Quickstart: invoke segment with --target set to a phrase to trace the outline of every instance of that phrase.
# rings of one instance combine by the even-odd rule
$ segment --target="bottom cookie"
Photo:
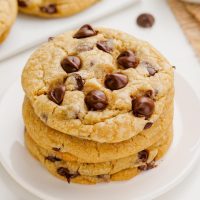
[[[55,176],[63,180],[70,182],[84,184],[94,184],[102,182],[119,181],[128,180],[132,178],[141,172],[155,167],[155,161],[161,158],[165,154],[169,147],[171,143],[173,136],[172,132],[172,128],[170,126],[168,133],[166,133],[165,137],[147,149],[149,153],[150,152],[157,152],[148,163],[147,159],[145,162],[138,162],[134,161],[133,167],[129,167],[120,171],[114,172],[114,171],[102,174],[93,175],[98,172],[93,172],[93,168],[89,167],[90,164],[85,163],[85,171],[80,169],[83,166],[78,166],[78,170],[73,172],[69,168],[65,161],[61,162],[59,158],[53,157],[51,159],[47,159],[43,153],[42,149],[32,140],[28,133],[25,133],[25,142],[27,147],[31,154],[45,166],[48,170],[51,173]],[[116,163],[119,162],[124,166],[123,159],[120,159],[120,161],[116,161]],[[96,166],[100,164],[94,164],[94,171],[96,170]],[[112,168],[116,168],[115,164],[113,164]],[[141,155],[143,159],[145,156]],[[105,170],[103,166],[102,171]],[[124,162],[126,159],[124,157]],[[97,173],[100,173],[101,171]]]

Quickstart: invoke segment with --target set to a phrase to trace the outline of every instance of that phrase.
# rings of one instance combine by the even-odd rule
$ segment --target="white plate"
[[[186,81],[178,74],[176,74],[175,84],[176,86],[175,109],[174,130],[174,139],[173,144],[168,153],[158,167],[140,175],[130,181],[106,184],[100,184],[92,186],[86,186],[66,183],[57,179],[50,174],[34,159],[30,155],[24,147],[23,136],[24,127],[21,114],[21,107],[23,99],[23,93],[20,85],[20,81],[16,82],[6,93],[0,104],[0,139],[0,159],[3,165],[10,175],[23,187],[40,198],[50,200],[62,200],[66,199],[73,200],[95,200],[108,200],[112,199],[119,200],[123,199],[130,200],[136,199],[139,200],[150,199],[156,197],[172,188],[182,180],[189,172],[197,159],[199,153],[200,147],[199,120],[200,106],[200,101],[193,90]]]

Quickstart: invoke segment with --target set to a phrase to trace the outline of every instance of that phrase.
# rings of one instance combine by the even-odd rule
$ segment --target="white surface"
[[[109,200],[111,199],[120,200],[122,196],[126,196],[126,200],[146,200],[154,198],[170,189],[180,182],[190,171],[196,162],[200,152],[200,135],[198,129],[199,125],[200,101],[190,85],[180,75],[176,73],[175,84],[176,91],[175,104],[174,131],[174,140],[170,150],[158,167],[140,175],[129,181],[106,184],[99,184],[90,186],[86,186],[74,184],[69,184],[54,177],[37,162],[29,153],[24,145],[24,135],[23,137],[24,127],[21,111],[21,106],[23,102],[24,94],[21,88],[20,79],[7,91],[0,104],[0,130],[4,130],[0,135],[3,140],[0,140],[0,161],[7,171],[21,186],[42,199],[55,200],[63,200],[67,198],[75,200],[83,199],[84,200],[102,200],[100,199]],[[194,106],[192,107],[185,107],[186,103]],[[193,116],[194,120],[190,121],[190,116]],[[175,163],[176,167],[171,164]],[[15,103],[13,103],[13,99],[15,99]],[[184,151],[181,150],[184,146]]]
[[[170,60],[172,64],[176,66],[179,74],[191,85],[198,96],[200,97],[200,85],[199,81],[200,73],[200,66],[196,57],[175,20],[164,0],[145,0],[134,7],[125,10],[114,15],[108,19],[103,19],[95,24],[115,27],[136,35],[151,42]],[[200,159],[195,168],[189,176],[178,186],[166,194],[156,200],[175,200],[179,199],[184,200],[200,200],[200,192],[199,188],[200,182]],[[21,55],[0,63],[0,94],[21,74],[21,69],[32,51],[29,51]],[[7,174],[4,169],[0,166],[0,191],[1,195],[0,199],[13,200],[38,200],[35,198],[16,184]],[[137,15],[144,11],[148,11],[152,13],[156,16],[156,23],[153,29],[147,30],[138,28],[135,24],[135,19]],[[189,107],[194,105],[185,104],[185,107]],[[176,162],[171,164],[176,168]],[[126,195],[124,195],[122,199],[126,199]],[[181,151],[185,151],[184,146]],[[182,157],[182,153],[178,156],[178,157]],[[183,86],[182,91],[186,90]],[[192,121],[193,117],[194,116],[190,116]],[[190,131],[186,134],[191,134]],[[158,179],[154,181],[160,181]],[[144,192],[145,194],[145,187]]]
[[[19,15],[15,24],[14,25],[8,38],[4,43],[4,44],[0,46],[0,60],[2,60],[36,45],[42,42],[46,42],[50,36],[53,36],[64,31],[76,28],[85,23],[90,23],[95,21],[105,16],[118,11],[126,7],[128,7],[138,0],[118,0],[113,5],[113,0],[103,0],[82,12],[68,18],[52,19],[43,19],[35,17],[24,15]]]

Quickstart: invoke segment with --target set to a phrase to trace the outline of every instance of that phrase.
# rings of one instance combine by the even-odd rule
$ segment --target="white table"
[[[178,68],[185,63],[192,71],[192,67],[200,67],[197,58],[178,25],[164,0],[145,0],[135,6],[112,15],[111,17],[102,19],[95,23],[95,25],[101,25],[120,29],[133,34],[138,37],[143,38],[151,42],[157,48]],[[179,185],[172,190],[157,199],[158,200],[178,200],[176,199],[186,200],[190,199],[195,200],[200,199],[200,192],[199,188],[200,182],[200,158],[199,161],[191,174]],[[11,83],[15,81],[16,78],[20,76],[22,68],[33,49],[31,49],[8,60],[0,62],[0,98]],[[24,199],[33,200],[38,198],[34,197],[18,185],[6,172],[0,164],[0,199],[5,200],[20,200]],[[143,12],[148,11],[155,15],[156,19],[156,25],[150,30],[139,29],[135,23],[135,19],[139,13]]]

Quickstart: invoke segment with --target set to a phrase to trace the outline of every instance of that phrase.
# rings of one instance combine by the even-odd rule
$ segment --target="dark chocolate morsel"
[[[84,25],[77,31],[73,37],[77,39],[79,39],[93,36],[97,35],[98,32],[93,29],[91,25],[87,24],[85,25]]]
[[[137,117],[145,117],[145,119],[149,118],[153,113],[155,106],[154,102],[151,98],[144,96],[142,97],[138,97],[132,100],[132,106],[133,114]]]
[[[105,85],[108,89],[113,90],[117,90],[122,88],[126,86],[128,82],[128,77],[126,75],[118,73],[112,73],[114,74],[110,74],[106,75],[105,80]]]
[[[107,104],[108,104],[106,95],[105,94],[105,93],[100,90],[93,90],[87,94],[85,98],[85,102],[89,110],[93,110],[94,111],[98,110],[102,110],[106,108]]]
[[[44,13],[50,14],[54,14],[57,13],[57,9],[56,4],[51,4],[44,6],[40,7],[40,11]]]
[[[66,57],[62,60],[61,65],[64,71],[68,73],[76,72],[80,69],[81,65],[81,61],[79,57],[75,56],[68,56]]]
[[[139,62],[139,61],[136,57],[135,53],[133,51],[129,50],[127,51],[125,51],[120,54],[117,59],[118,64],[122,66],[122,67],[126,69],[131,68],[136,68],[138,66]]]
[[[56,87],[51,90],[48,95],[48,98],[55,103],[59,105],[62,103],[65,93],[65,86],[61,85],[60,85]]]
[[[153,26],[155,21],[154,17],[152,17],[154,16],[148,13],[144,13],[144,14],[139,15],[137,19],[137,24],[141,27],[145,28],[149,28]]]

